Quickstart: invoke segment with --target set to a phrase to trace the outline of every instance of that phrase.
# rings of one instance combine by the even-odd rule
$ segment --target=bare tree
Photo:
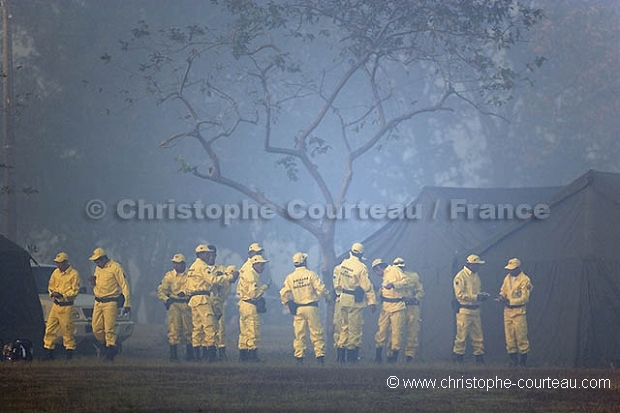
[[[263,152],[275,155],[291,181],[298,180],[302,173],[311,179],[325,204],[339,210],[344,204],[354,176],[356,161],[398,131],[399,127],[429,113],[454,111],[465,103],[488,115],[510,98],[513,87],[528,80],[524,74],[542,63],[542,58],[531,56],[531,63],[518,68],[506,58],[507,51],[524,39],[523,35],[543,17],[541,11],[511,0],[481,1],[477,0],[415,1],[336,0],[256,1],[213,1],[214,7],[221,6],[206,25],[200,24],[162,29],[154,32],[144,20],[132,31],[131,39],[120,42],[132,60],[141,55],[142,63],[130,73],[132,78],[141,79],[163,108],[179,111],[179,130],[160,144],[168,148],[188,139],[196,141],[209,162],[199,164],[180,158],[182,170],[199,178],[233,188],[262,205],[271,205],[278,214],[312,234],[320,245],[323,257],[322,271],[325,282],[331,285],[331,271],[335,263],[334,233],[338,220],[327,218],[320,220],[290,219],[285,204],[256,186],[259,179],[238,179],[230,162],[223,162],[222,148],[229,144],[244,147],[260,139]],[[341,174],[334,185],[333,169],[324,165],[340,165]],[[106,53],[101,58],[108,63],[113,57]]]

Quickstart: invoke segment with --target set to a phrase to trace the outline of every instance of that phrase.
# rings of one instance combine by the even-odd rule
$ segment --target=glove
[[[186,294],[184,292],[180,292],[176,295],[180,298],[182,298],[186,297]]]
[[[505,304],[508,304],[509,302],[509,300],[504,296],[500,294],[495,298],[495,301]]]
[[[171,304],[171,300],[169,299],[167,299],[164,304],[166,308],[166,310],[169,310]]]
[[[369,305],[370,308],[372,313],[375,313],[376,311],[376,305],[374,304]]]
[[[389,283],[385,285],[384,284],[384,288],[390,290],[394,288],[394,284],[393,283]]]
[[[57,292],[52,292],[51,297],[55,299],[62,299],[63,297],[63,295],[61,293]]]
[[[122,311],[122,315],[124,316],[129,315],[127,316],[131,316],[131,308],[129,307],[124,307]]]
[[[477,295],[477,301],[486,301],[490,296],[491,295],[485,292],[482,292]]]

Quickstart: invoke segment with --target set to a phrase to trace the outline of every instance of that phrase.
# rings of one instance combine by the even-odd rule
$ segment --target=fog
[[[268,274],[278,285],[292,269],[290,259],[296,250],[310,253],[309,267],[318,271],[324,253],[315,237],[294,222],[275,216],[232,217],[228,223],[216,211],[258,203],[237,189],[188,174],[193,168],[206,175],[212,164],[202,146],[192,137],[172,140],[166,149],[160,143],[193,127],[183,107],[148,90],[169,88],[183,73],[162,71],[152,77],[156,84],[145,82],[139,65],[149,56],[137,41],[124,52],[122,42],[134,38],[131,31],[147,23],[153,40],[160,29],[203,24],[225,32],[232,19],[209,1],[30,0],[10,3],[13,35],[13,72],[15,157],[1,161],[14,169],[15,188],[1,197],[15,196],[17,231],[13,240],[29,250],[36,261],[49,263],[58,251],[68,251],[73,266],[86,278],[94,270],[87,258],[95,247],[101,246],[129,272],[139,322],[159,322],[164,312],[153,293],[177,251],[191,258],[196,244],[208,242],[218,246],[218,262],[241,265],[251,242],[261,242],[270,261]],[[430,112],[409,120],[379,139],[373,147],[355,161],[351,184],[343,200],[347,205],[408,205],[427,186],[486,187],[564,186],[589,169],[619,173],[620,148],[619,7],[616,1],[544,1],[535,2],[547,16],[526,35],[528,41],[495,58],[507,60],[517,69],[534,56],[545,56],[544,65],[527,74],[528,80],[511,91],[512,98],[490,114],[459,101],[450,104],[451,111]],[[221,173],[281,205],[300,199],[307,205],[327,206],[320,187],[301,163],[287,165],[286,155],[263,151],[263,129],[247,121],[235,129],[237,140],[225,139],[217,144]],[[336,104],[341,106],[311,134],[317,152],[309,158],[324,177],[325,186],[336,196],[341,188],[345,164],[338,155],[345,152],[338,115],[350,116],[363,111],[360,101],[372,97],[360,87],[345,89]],[[304,96],[296,106],[284,100],[273,120],[272,144],[294,149],[295,139],[312,121],[326,96]],[[333,51],[317,40],[296,48],[292,39],[286,39],[309,81],[318,89],[332,87],[340,78]],[[407,105],[428,105],[441,87],[426,71],[384,77],[392,82],[392,102],[385,105],[388,118]],[[365,239],[389,220],[354,217],[337,220],[333,247],[336,255],[343,253],[353,242]],[[257,96],[250,94],[242,101],[245,86],[256,80],[231,71],[228,80],[241,117],[253,119]],[[208,118],[231,109],[222,105],[224,92],[191,101]],[[161,215],[145,219],[129,214],[120,218],[116,208],[122,200],[143,201],[145,218],[159,206]],[[206,79],[224,62],[237,62],[232,57],[205,52],[209,57],[200,61]],[[197,202],[214,207],[212,218],[178,214],[178,205],[194,206]],[[94,220],[85,209],[93,199],[104,203],[107,209],[105,216]],[[294,71],[273,83],[275,93],[293,89]],[[406,93],[414,86],[422,92],[414,97]],[[363,140],[349,136],[351,144],[357,148]],[[361,85],[365,79],[361,73],[352,83]],[[319,219],[308,219],[311,225],[321,224]],[[359,128],[377,127],[369,121]],[[125,212],[135,210],[125,202]]]

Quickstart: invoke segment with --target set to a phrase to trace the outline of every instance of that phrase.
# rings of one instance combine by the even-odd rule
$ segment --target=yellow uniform
[[[190,297],[189,302],[189,307],[191,308],[193,329],[192,334],[192,343],[195,348],[202,347],[215,347],[215,319],[213,307],[213,288],[218,282],[214,266],[209,266],[201,258],[197,258],[189,268],[184,288],[184,293]]]
[[[516,353],[527,354],[530,349],[528,337],[528,332],[526,314],[526,305],[529,301],[532,285],[529,277],[525,273],[521,272],[516,276],[506,275],[500,290],[500,295],[504,296],[508,301],[504,309],[504,323],[507,353],[512,354]]]
[[[48,290],[51,298],[54,292],[62,294],[62,298],[54,298],[54,303],[48,316],[44,337],[44,347],[50,350],[54,350],[56,336],[59,330],[62,334],[63,344],[66,350],[73,350],[76,348],[74,320],[73,313],[73,302],[79,293],[80,285],[80,280],[78,272],[70,266],[63,272],[58,268],[54,270],[50,278],[48,286]]]
[[[336,277],[337,283],[335,287],[336,294],[340,294],[340,312],[334,317],[340,317],[340,329],[337,347],[355,351],[361,346],[363,321],[362,312],[363,308],[367,305],[376,305],[376,299],[372,284],[369,279],[368,272],[366,265],[361,262],[359,258],[350,253],[350,257],[344,260],[334,271],[339,271]],[[357,302],[355,296],[357,290],[362,292],[358,296]]]
[[[420,329],[420,308],[419,304],[424,295],[423,286],[418,273],[405,271],[405,275],[409,280],[409,285],[406,291],[405,297],[406,311],[406,321],[407,331],[404,352],[408,362],[414,359],[416,355],[418,344],[418,336]]]
[[[334,306],[333,327],[334,331],[333,336],[333,341],[334,347],[338,347],[339,338],[341,325],[341,316],[340,299],[340,295],[334,291]],[[336,270],[340,267],[336,266],[333,273],[333,281],[332,285],[335,287],[338,283],[339,271]]]
[[[465,351],[467,337],[470,337],[474,356],[484,355],[483,336],[480,313],[480,303],[476,300],[481,291],[481,282],[478,274],[465,267],[457,273],[453,281],[454,294],[460,306],[460,308],[456,315],[456,335],[453,348],[453,353],[459,355],[463,355]]]
[[[171,270],[165,274],[157,290],[158,298],[164,302],[168,309],[168,340],[170,345],[174,345],[179,343],[182,336],[186,344],[192,344],[192,331],[193,327],[192,323],[191,310],[188,304],[188,299],[183,292],[186,282],[187,276],[187,272],[180,273],[175,270]],[[183,297],[178,296],[182,293]]]
[[[239,305],[239,325],[240,331],[238,345],[239,350],[256,350],[260,340],[260,316],[257,311],[256,305],[252,304],[251,301],[260,298],[268,288],[267,284],[260,284],[260,274],[255,271],[251,263],[241,268],[236,292],[239,298],[238,307]]]
[[[227,272],[225,267],[220,265],[217,268],[216,272],[218,283],[214,288],[214,300],[213,305],[216,318],[215,344],[219,349],[226,347],[226,325],[225,308],[226,300],[229,296],[232,290],[233,278],[232,271]]]
[[[406,308],[404,298],[409,282],[402,270],[397,265],[388,265],[383,272],[381,293],[382,305],[378,321],[378,330],[375,336],[375,342],[376,348],[383,348],[387,342],[388,336],[388,331],[391,330],[390,341],[390,357],[397,356],[401,348],[402,332],[405,319],[405,312]],[[387,284],[392,284],[393,288],[386,288]]]
[[[109,259],[103,268],[97,266],[94,271],[95,285],[93,290],[95,297],[95,303],[93,311],[92,325],[94,337],[101,343],[105,343],[107,347],[116,345],[116,337],[115,326],[118,313],[118,300],[121,293],[124,297],[124,307],[131,308],[129,286],[126,280],[123,268],[116,262]]]
[[[305,266],[297,267],[297,268],[285,278],[284,284],[280,292],[280,297],[283,304],[286,304],[291,298],[297,307],[293,322],[293,326],[295,337],[293,344],[294,350],[294,357],[298,359],[303,358],[306,348],[306,328],[308,328],[310,335],[310,339],[313,345],[315,357],[324,357],[325,353],[325,342],[319,313],[318,304],[319,297],[328,295],[327,289],[315,272],[308,270]]]

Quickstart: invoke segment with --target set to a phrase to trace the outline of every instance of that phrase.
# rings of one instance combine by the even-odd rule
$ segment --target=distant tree
[[[210,23],[167,28],[155,31],[144,21],[134,28],[130,39],[120,41],[128,59],[142,58],[140,64],[131,70],[132,79],[141,80],[163,110],[179,112],[178,132],[162,141],[162,147],[171,147],[187,139],[195,141],[208,163],[181,158],[181,169],[199,178],[233,188],[260,204],[273,206],[278,214],[312,234],[320,245],[323,258],[322,271],[325,282],[329,284],[336,257],[334,238],[337,219],[289,219],[284,202],[264,191],[268,184],[261,185],[261,172],[252,166],[274,161],[285,169],[289,180],[310,179],[324,203],[339,208],[345,203],[360,158],[399,133],[399,127],[425,114],[454,111],[464,104],[490,115],[511,98],[511,92],[519,83],[528,82],[527,71],[541,65],[543,59],[532,55],[522,67],[517,67],[505,57],[508,50],[524,40],[525,33],[542,19],[541,10],[510,0],[483,1],[475,0],[418,1],[332,0],[266,1],[232,0],[211,2],[220,9]],[[253,148],[258,142],[263,154],[256,153],[249,163],[242,165],[247,171],[244,179],[236,178],[229,148]],[[117,59],[107,52],[101,57],[106,63]],[[125,90],[130,103],[134,98]]]

